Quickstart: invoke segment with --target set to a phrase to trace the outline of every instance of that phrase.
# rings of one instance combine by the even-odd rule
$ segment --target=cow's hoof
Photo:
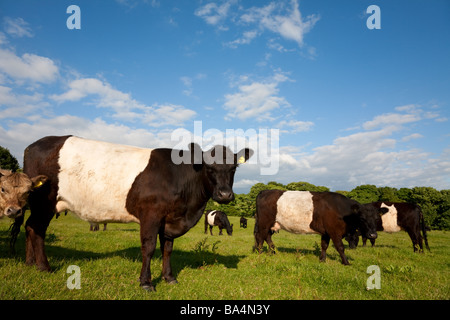
[[[143,284],[145,285],[141,285],[142,289],[143,289],[149,292],[156,292],[156,291],[155,287],[151,284]]]
[[[171,285],[178,284],[178,281],[175,279],[171,280],[166,282]]]

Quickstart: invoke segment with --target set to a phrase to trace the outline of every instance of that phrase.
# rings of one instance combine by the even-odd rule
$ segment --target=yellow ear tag
[[[245,159],[244,156],[242,156],[238,159],[238,163],[240,164],[245,163]]]
[[[36,188],[37,188],[43,185],[43,183],[44,182],[40,181],[33,187]]]

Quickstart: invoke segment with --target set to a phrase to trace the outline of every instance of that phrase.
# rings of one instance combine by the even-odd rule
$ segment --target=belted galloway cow
[[[266,190],[259,193],[256,200],[256,216],[254,232],[255,240],[255,249],[261,253],[264,240],[272,251],[275,247],[271,239],[271,235],[281,229],[295,234],[310,234],[317,233],[321,235],[321,250],[320,261],[325,261],[327,248],[331,239],[341,258],[343,264],[348,265],[348,260],[344,253],[344,246],[341,238],[347,234],[353,234],[358,229],[369,238],[377,238],[376,217],[379,211],[374,208],[364,207],[356,201],[337,193],[329,192]]]
[[[199,221],[209,198],[219,203],[228,203],[234,199],[232,188],[236,168],[254,153],[246,147],[236,154],[224,146],[217,146],[204,153],[198,144],[191,143],[188,150],[180,150],[164,148],[146,149],[97,141],[88,140],[73,136],[50,136],[41,139],[32,144],[24,152],[24,172],[31,176],[46,175],[50,182],[31,194],[29,199],[31,214],[26,223],[26,261],[27,265],[36,264],[40,270],[50,270],[50,266],[44,250],[44,241],[47,228],[55,213],[70,210],[84,220],[96,223],[121,222],[135,222],[140,224],[140,233],[142,257],[142,266],[140,276],[140,284],[143,289],[154,291],[151,279],[150,261],[154,253],[158,234],[162,253],[162,277],[169,283],[177,283],[172,271],[170,260],[174,239],[183,235]]]
[[[402,230],[407,232],[412,242],[414,252],[416,251],[423,252],[423,239],[426,247],[430,252],[426,231],[427,227],[425,223],[422,211],[419,205],[410,203],[388,202],[376,202],[365,204],[365,206],[377,208],[384,208],[388,211],[377,218],[377,231],[384,231],[388,233],[398,232]],[[350,246],[356,247],[358,243],[358,236],[354,237],[349,237],[348,241]],[[363,246],[366,245],[367,238],[362,234]],[[375,244],[375,239],[369,239],[373,247]]]
[[[210,234],[213,235],[212,232],[213,226],[218,226],[219,230],[219,235],[222,235],[222,232],[224,228],[227,232],[227,234],[231,236],[233,231],[233,224],[230,224],[230,223],[227,216],[223,211],[213,210],[207,210],[205,213],[205,234],[207,234],[207,229],[209,225]]]

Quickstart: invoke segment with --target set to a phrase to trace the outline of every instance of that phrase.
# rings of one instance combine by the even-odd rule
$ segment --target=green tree
[[[348,197],[357,201],[363,204],[368,203],[375,202],[379,200],[380,194],[376,186],[374,185],[360,185],[362,186],[358,186],[348,193]]]
[[[301,181],[299,182],[293,182],[286,185],[287,190],[300,191],[305,191],[322,192],[329,191],[329,188],[328,188],[324,186],[316,186],[310,183]]]
[[[395,188],[384,186],[386,187],[379,187],[378,190],[379,194],[379,198],[378,201],[382,201],[399,202],[403,202],[397,195],[398,190]]]
[[[411,189],[410,202],[417,204],[421,207],[424,217],[425,223],[432,228],[436,228],[435,223],[440,216],[439,214],[441,209],[444,202],[444,198],[442,193],[431,187],[415,187]]]
[[[12,155],[8,149],[0,146],[0,167],[1,169],[5,169],[15,171],[19,170],[20,168],[19,164],[16,158]]]

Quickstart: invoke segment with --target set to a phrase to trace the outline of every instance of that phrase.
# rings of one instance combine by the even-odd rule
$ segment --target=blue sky
[[[151,148],[180,146],[172,134],[183,128],[187,136],[201,143],[209,129],[224,133],[226,144],[235,138],[237,147],[243,140],[235,135],[226,135],[227,130],[241,129],[247,133],[247,143],[257,151],[254,161],[241,166],[236,175],[235,192],[247,192],[255,182],[277,181],[283,183],[302,181],[328,186],[333,190],[350,190],[361,184],[398,187],[430,186],[440,189],[450,189],[450,18],[450,2],[443,1],[241,1],[237,0],[207,1],[118,0],[114,1],[41,1],[5,0],[0,3],[0,145],[8,148],[21,162],[24,148],[38,138],[48,135],[74,134],[83,137]],[[268,145],[263,143],[265,130],[279,130],[278,148],[271,150],[271,157],[278,159],[276,172],[261,174]],[[65,11],[74,3],[81,9],[81,29],[68,30],[65,22],[71,15]],[[367,29],[366,22],[371,15],[365,11],[372,3],[380,7],[381,29]],[[200,122],[204,135],[195,136],[195,128]]]

